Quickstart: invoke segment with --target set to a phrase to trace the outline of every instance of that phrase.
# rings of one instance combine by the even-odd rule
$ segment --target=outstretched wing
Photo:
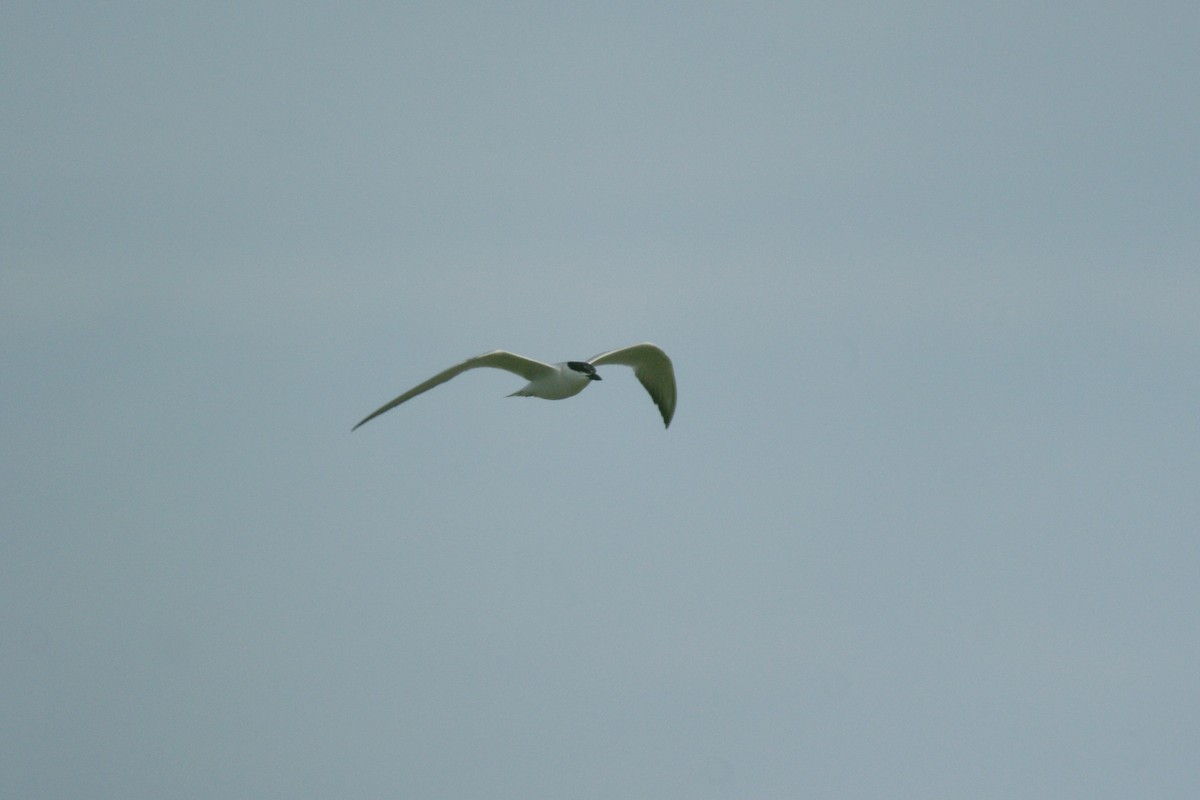
[[[374,418],[418,395],[446,382],[465,371],[476,368],[487,367],[502,369],[511,372],[531,381],[555,370],[553,366],[509,352],[501,350],[496,350],[466,360],[441,372],[389,402],[370,414],[352,428],[352,431]]]
[[[676,406],[676,385],[672,362],[665,352],[652,343],[642,343],[599,354],[588,360],[592,365],[619,364],[632,367],[637,378],[647,391],[661,413],[665,426],[669,428]]]

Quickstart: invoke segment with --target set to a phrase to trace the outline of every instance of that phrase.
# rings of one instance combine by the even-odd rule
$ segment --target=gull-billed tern
[[[551,365],[503,350],[496,350],[468,359],[441,372],[382,406],[359,422],[352,430],[412,398],[446,382],[465,371],[482,367],[503,369],[525,378],[530,383],[508,396],[536,397],[553,400],[564,399],[578,394],[592,382],[601,380],[594,367],[609,364],[619,364],[632,367],[635,375],[649,394],[661,413],[665,426],[669,427],[676,405],[676,386],[672,362],[665,352],[652,343],[642,343],[601,353],[585,361],[568,361]]]

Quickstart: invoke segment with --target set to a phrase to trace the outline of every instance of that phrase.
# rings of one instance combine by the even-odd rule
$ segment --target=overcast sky
[[[847,3],[4,3],[0,26],[0,796],[16,798],[1068,798],[1193,797],[1200,780],[1200,96],[1200,5],[1181,2]],[[628,368],[602,367],[603,382],[564,402],[504,398],[523,382],[498,370],[472,371],[351,433],[365,413],[452,363],[498,347],[557,362],[649,339],[675,359],[679,408],[669,431]]]

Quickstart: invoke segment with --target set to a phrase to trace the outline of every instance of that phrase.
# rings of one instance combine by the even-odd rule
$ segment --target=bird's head
[[[602,379],[596,372],[594,367],[590,364],[586,362],[574,361],[570,361],[566,363],[569,368],[586,376],[590,380],[598,381]]]

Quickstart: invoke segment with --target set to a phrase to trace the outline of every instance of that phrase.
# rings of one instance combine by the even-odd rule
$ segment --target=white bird
[[[374,418],[418,395],[446,382],[465,371],[482,367],[503,369],[525,378],[530,383],[508,396],[536,397],[553,400],[564,399],[578,394],[592,382],[601,380],[594,367],[607,364],[619,364],[632,367],[637,378],[648,392],[661,413],[665,426],[669,426],[676,406],[676,386],[672,362],[665,352],[652,343],[642,343],[598,354],[587,361],[568,361],[551,365],[503,350],[496,350],[468,359],[441,372],[377,409],[354,426],[354,430]]]

